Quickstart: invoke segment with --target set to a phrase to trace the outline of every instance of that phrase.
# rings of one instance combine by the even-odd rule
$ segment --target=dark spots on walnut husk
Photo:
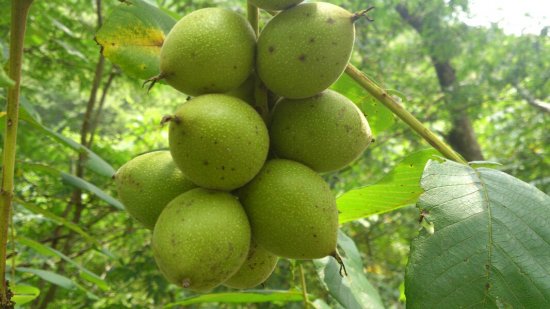
[[[301,54],[298,58],[298,60],[302,61],[300,62],[305,62],[307,58],[308,57],[304,54]]]
[[[207,166],[208,164],[209,166],[209,161],[208,160],[204,160],[203,163],[203,165]]]
[[[309,39],[309,43],[315,43],[315,39],[316,38],[312,37]]]
[[[328,24],[334,24],[335,22],[336,21],[332,18],[328,18],[327,21]]]
[[[273,46],[269,46],[268,48],[268,52],[271,53],[273,53],[275,51],[275,47]]]

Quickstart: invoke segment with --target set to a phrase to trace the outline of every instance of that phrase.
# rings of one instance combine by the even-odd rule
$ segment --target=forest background
[[[167,130],[158,125],[162,116],[172,112],[185,98],[169,87],[158,85],[149,93],[141,87],[143,81],[129,76],[99,54],[100,48],[94,40],[95,35],[118,1],[36,1],[30,12],[24,54],[21,103],[23,108],[19,136],[13,223],[15,244],[11,243],[9,250],[12,280],[37,287],[41,294],[31,304],[32,308],[148,308],[184,299],[189,296],[163,279],[155,265],[150,248],[150,233],[132,220],[110,196],[116,197],[112,180],[104,174],[86,168],[72,140],[89,148],[115,169],[140,153],[167,147]],[[548,195],[550,191],[550,133],[550,53],[549,26],[525,33],[504,31],[498,23],[485,27],[465,24],[469,9],[468,0],[386,1],[329,1],[352,11],[359,11],[367,5],[377,7],[370,15],[374,22],[364,20],[357,23],[357,39],[351,62],[399,98],[404,106],[469,161],[492,161],[501,164],[497,168],[537,187]],[[343,225],[342,230],[353,239],[360,252],[366,276],[379,293],[383,304],[389,308],[403,308],[403,283],[410,243],[420,229],[418,209],[410,205],[392,212],[372,215]],[[377,182],[406,156],[429,147],[408,127],[378,106],[369,121],[376,121],[375,141],[352,167],[325,176],[336,194]],[[245,1],[148,1],[176,18],[199,8],[221,6],[246,14]],[[281,260],[275,274],[265,284],[266,289],[301,288],[295,262]],[[316,274],[316,264],[302,262],[309,294],[332,306],[338,304]],[[10,1],[0,0],[0,64],[8,58]],[[301,307],[300,303],[275,302],[270,304],[246,305],[218,305],[222,307]],[[358,104],[368,110],[373,106],[368,99],[359,96]],[[6,103],[6,89],[0,87],[0,103]],[[270,18],[262,13],[262,23]]]

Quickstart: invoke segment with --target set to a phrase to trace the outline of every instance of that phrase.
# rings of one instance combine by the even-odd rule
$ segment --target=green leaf
[[[341,223],[352,221],[375,214],[385,213],[406,206],[414,204],[422,192],[420,185],[420,179],[426,163],[431,158],[438,153],[435,149],[431,148],[413,153],[401,161],[394,169],[375,184],[356,189],[351,190],[338,197],[337,201],[338,209],[340,212],[339,219]]]
[[[487,168],[475,168],[449,161],[430,161],[426,167],[422,180],[422,186],[425,190],[417,204],[426,219],[434,224],[434,233],[430,234],[422,230],[413,242],[405,279],[407,308],[550,308],[550,197],[534,187],[500,171]]]
[[[365,275],[363,264],[361,260],[360,254],[353,240],[339,230],[338,243],[342,251],[344,264],[345,264],[348,276],[342,277],[339,272],[340,266],[331,256],[323,259],[314,260],[317,272],[321,280],[332,297],[338,301],[344,308],[351,309],[384,308],[377,290],[370,284]]]
[[[320,299],[316,299],[312,304],[315,309],[333,309],[335,308],[331,308],[324,300]]]
[[[354,102],[363,112],[367,118],[370,128],[375,136],[379,133],[384,131],[391,127],[395,122],[395,118],[392,112],[384,106],[373,97],[367,93],[350,77],[347,74],[343,74],[336,83],[331,86],[332,89],[344,95]]]
[[[303,297],[301,292],[297,291],[271,290],[247,290],[249,291],[237,292],[222,293],[199,295],[190,297],[183,300],[165,305],[165,308],[170,308],[178,306],[182,306],[201,303],[253,303],[276,302],[292,302],[303,301]]]
[[[40,290],[37,288],[32,286],[24,285],[15,285],[9,289],[14,293],[14,295],[11,299],[12,301],[16,303],[16,305],[22,305],[30,302],[36,298],[40,295]]]
[[[110,177],[116,172],[111,165],[110,165],[100,157],[86,147],[42,125],[22,103],[20,110],[20,119],[26,122],[43,133],[51,137],[58,142],[75,150],[86,155],[86,160],[85,165],[91,170],[103,176]]]
[[[11,87],[15,85],[15,81],[14,81],[9,77],[1,66],[0,67],[0,87],[4,88]]]
[[[58,257],[62,259],[79,269],[81,278],[90,282],[94,284],[101,289],[105,291],[109,289],[108,285],[105,281],[95,274],[64,254],[57,250],[39,243],[31,239],[21,236],[17,236],[18,243],[24,245],[33,249],[39,253],[43,255],[48,256]]]
[[[103,55],[111,61],[122,68],[123,71],[129,75],[142,79],[146,79],[159,74],[159,68],[160,50],[164,42],[166,36],[175,23],[175,20],[163,11],[141,0],[133,0],[122,3],[112,12],[96,35],[96,41],[101,45]]]
[[[83,179],[78,177],[45,165],[33,163],[25,162],[20,162],[23,167],[32,167],[34,171],[43,171],[55,177],[59,177],[63,182],[88,192],[92,193],[105,202],[114,207],[120,210],[124,210],[123,204],[119,201],[103,191],[99,188]]]
[[[37,206],[17,198],[14,199],[16,205],[17,204],[36,214],[40,214],[46,218],[56,223],[60,224],[73,231],[80,235],[90,243],[95,245],[97,248],[101,248],[101,244],[93,237],[87,233],[81,228],[77,225],[62,217],[56,215],[47,210],[41,208]]]
[[[88,182],[83,179],[73,175],[64,172],[60,172],[61,179],[65,182],[73,186],[92,193],[94,194],[102,200],[120,210],[124,210],[123,204],[117,200],[106,193],[96,186]]]
[[[39,276],[40,278],[58,286],[68,289],[75,289],[77,286],[72,280],[64,276],[54,273],[54,272],[38,269],[22,267],[17,267],[16,270],[20,272],[29,273]]]

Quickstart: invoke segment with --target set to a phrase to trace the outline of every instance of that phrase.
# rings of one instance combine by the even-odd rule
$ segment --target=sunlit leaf
[[[22,305],[28,303],[37,298],[40,294],[40,290],[37,288],[32,286],[24,285],[15,285],[9,289],[14,293],[14,296],[10,299],[17,305]]]
[[[345,309],[355,309],[384,308],[378,292],[370,283],[365,276],[363,264],[361,260],[360,254],[353,240],[340,231],[338,237],[338,244],[342,250],[343,260],[347,270],[348,276],[342,277],[340,274],[340,266],[331,256],[323,259],[314,260],[317,272],[321,280],[332,297],[340,303]]]
[[[159,60],[160,50],[164,42],[166,36],[175,23],[175,20],[163,11],[141,0],[124,1],[112,12],[96,35],[96,41],[101,45],[103,55],[111,61],[121,67],[123,71],[127,74],[141,79],[145,79],[159,74]]]
[[[475,168],[449,161],[429,161],[422,178],[422,186],[426,192],[419,199],[418,206],[424,217],[434,225],[434,234],[422,230],[413,242],[405,280],[407,308],[550,308],[550,197],[537,189],[503,172],[487,168]]]
[[[431,158],[438,153],[435,149],[428,149],[416,152],[403,159],[393,170],[376,183],[362,188],[350,190],[338,197],[337,201],[338,209],[340,212],[339,219],[341,223],[352,221],[372,215],[388,212],[409,205],[415,204],[422,191],[420,185],[420,181],[425,164]]]
[[[367,118],[370,127],[375,137],[379,133],[388,129],[394,124],[395,120],[394,114],[359,86],[357,84],[353,79],[346,74],[343,74],[336,83],[331,86],[332,89],[344,95],[354,102],[363,112]]]
[[[187,298],[183,300],[165,305],[165,308],[170,308],[178,306],[182,306],[201,303],[240,303],[244,304],[253,303],[278,302],[294,302],[303,301],[303,296],[301,292],[295,291],[273,290],[249,290],[247,291],[210,294],[200,295]]]

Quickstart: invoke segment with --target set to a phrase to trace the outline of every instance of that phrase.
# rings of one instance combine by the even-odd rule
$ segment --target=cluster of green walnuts
[[[331,256],[340,259],[336,248],[338,224],[338,214],[335,197],[328,185],[319,174],[338,170],[348,165],[363,153],[371,141],[371,132],[366,119],[356,105],[344,96],[327,88],[339,78],[349,61],[355,37],[354,21],[363,13],[353,14],[337,6],[324,2],[299,4],[301,0],[253,0],[254,4],[263,9],[281,11],[266,24],[258,38],[247,20],[233,11],[219,8],[200,9],[182,18],[167,36],[161,51],[159,79],[191,97],[162,121],[169,124],[169,151],[156,151],[138,156],[120,168],[115,176],[119,197],[132,216],[153,231],[152,246],[156,262],[163,275],[171,282],[197,292],[206,292],[220,285],[241,289],[254,287],[265,281],[274,270],[278,257],[294,259],[313,259]],[[277,102],[271,106],[267,119],[263,119],[255,108],[261,89]]]

